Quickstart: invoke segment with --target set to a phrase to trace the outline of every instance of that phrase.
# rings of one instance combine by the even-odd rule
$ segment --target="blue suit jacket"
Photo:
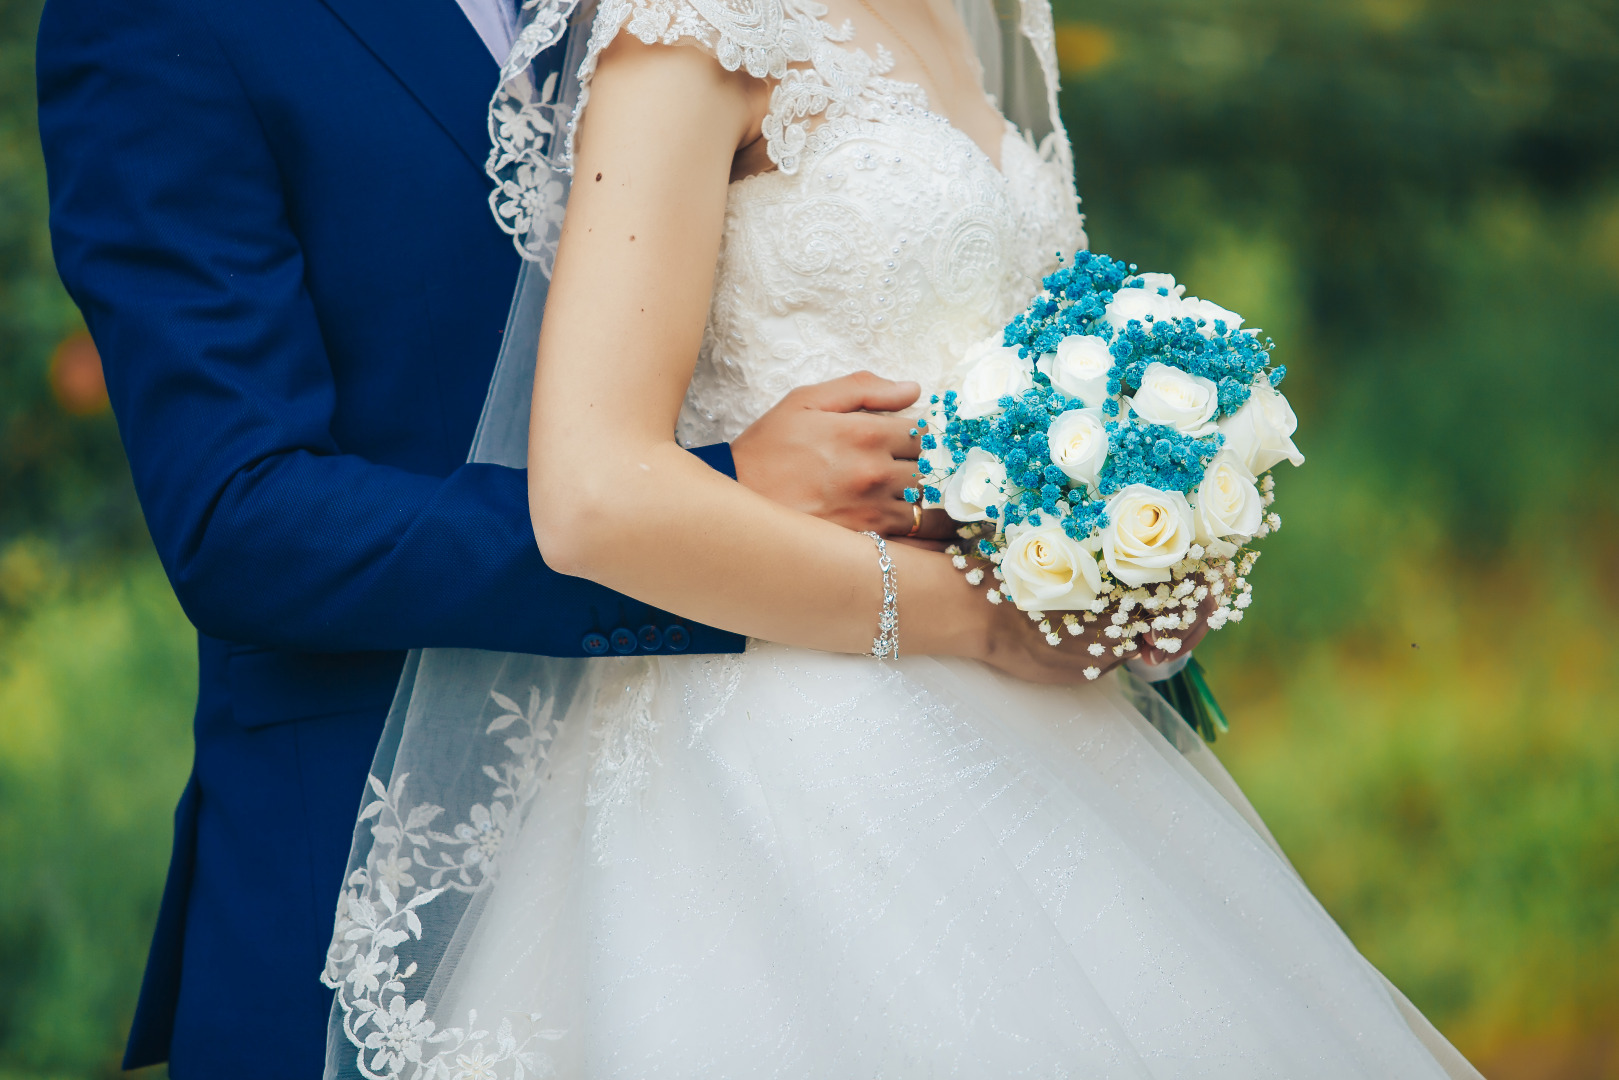
[[[199,631],[200,684],[194,773],[178,807],[173,861],[125,1063],[129,1068],[169,1058],[176,1078],[319,1076],[330,996],[317,982],[364,777],[407,650],[436,645],[576,656],[613,638],[618,647],[735,651],[739,638],[696,625],[668,633],[672,618],[544,565],[533,542],[521,471],[464,462],[502,336],[519,260],[487,210],[485,110],[497,68],[453,0],[49,0],[38,39],[39,100],[58,268],[95,338],[149,528],[179,599]],[[730,472],[727,448],[698,452]]]

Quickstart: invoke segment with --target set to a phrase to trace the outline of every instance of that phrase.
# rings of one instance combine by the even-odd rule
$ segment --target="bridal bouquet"
[[[1080,251],[1070,264],[1045,277],[1042,291],[1002,332],[968,350],[958,386],[934,397],[918,428],[922,435],[921,483],[906,496],[943,509],[960,522],[972,550],[950,549],[973,585],[984,583],[984,566],[969,568],[968,553],[987,561],[995,582],[986,593],[991,603],[1011,602],[1037,620],[1052,646],[1063,640],[1054,619],[1076,637],[1087,623],[1106,620],[1091,654],[1126,656],[1150,630],[1160,648],[1174,653],[1204,606],[1211,630],[1242,618],[1252,596],[1246,576],[1258,555],[1250,543],[1280,528],[1269,469],[1285,460],[1297,466],[1305,460],[1291,440],[1298,421],[1278,388],[1286,369],[1269,365],[1272,343],[1242,326],[1240,315],[1192,296],[1168,274],[1142,273],[1104,255]]]

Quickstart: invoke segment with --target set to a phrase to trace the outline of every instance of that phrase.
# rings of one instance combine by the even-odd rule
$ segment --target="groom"
[[[311,1080],[321,1072],[330,995],[318,981],[362,786],[408,648],[446,646],[559,655],[738,650],[743,642],[547,569],[534,545],[521,471],[464,463],[504,329],[520,261],[488,211],[486,108],[516,17],[504,0],[48,0],[38,43],[40,126],[49,171],[52,233],[60,274],[94,334],[149,529],[181,603],[200,631],[195,767],[177,809],[173,858],[124,1067],[167,1061],[176,1080]],[[847,525],[904,534],[914,523],[895,486],[852,488],[849,478],[906,476],[906,463],[871,447],[880,424],[904,430],[905,421],[863,414],[908,406],[915,390],[866,376],[797,392],[736,442],[692,451],[714,467],[783,502]]]

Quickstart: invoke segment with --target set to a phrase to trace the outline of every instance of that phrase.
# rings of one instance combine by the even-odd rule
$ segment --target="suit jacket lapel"
[[[498,67],[455,0],[321,0],[391,72],[456,143],[474,166],[482,170],[490,150],[485,110],[498,81]]]

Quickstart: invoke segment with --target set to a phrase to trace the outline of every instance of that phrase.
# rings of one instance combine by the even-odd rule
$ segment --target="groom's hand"
[[[786,506],[858,531],[870,530],[889,537],[915,536],[933,540],[954,538],[954,525],[942,511],[924,511],[919,530],[913,504],[904,501],[904,490],[915,483],[920,444],[913,421],[888,414],[912,405],[921,394],[918,383],[891,381],[867,372],[861,372],[794,390],[731,443],[737,479],[748,488]]]

